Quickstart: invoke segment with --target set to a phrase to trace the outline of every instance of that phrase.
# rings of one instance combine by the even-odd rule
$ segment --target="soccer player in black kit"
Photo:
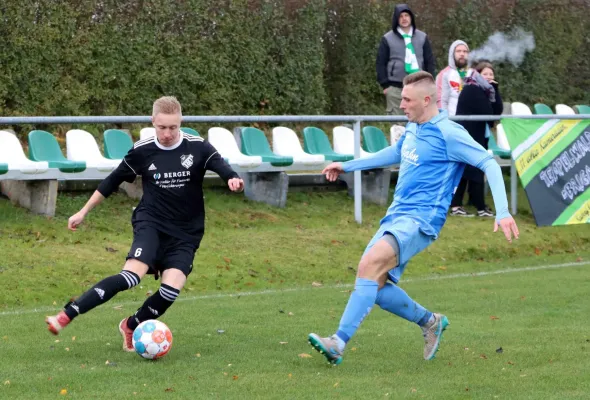
[[[120,164],[100,185],[83,208],[69,219],[68,228],[73,231],[81,224],[88,212],[116,190],[123,181],[133,182],[138,175],[142,177],[143,195],[132,216],[133,242],[122,271],[101,281],[78,298],[67,303],[57,315],[45,318],[49,331],[56,335],[76,317],[108,301],[118,293],[136,286],[146,274],[161,275],[161,286],[133,315],[122,320],[119,325],[119,330],[123,337],[123,350],[133,352],[132,335],[137,325],[145,320],[159,318],[173,304],[191,271],[194,257],[204,233],[205,212],[202,185],[206,170],[214,171],[226,182],[231,191],[238,192],[243,191],[243,182],[212,146],[202,138],[182,133],[180,129],[182,115],[180,103],[173,97],[162,97],[153,103],[152,121],[156,131],[156,136],[136,142]]]

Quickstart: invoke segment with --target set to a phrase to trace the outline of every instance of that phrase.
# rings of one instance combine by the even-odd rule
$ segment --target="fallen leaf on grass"
[[[290,312],[287,314],[290,316],[294,316],[294,313]]]
[[[172,388],[167,388],[166,387],[165,392],[172,392],[175,390]]]
[[[355,351],[358,349],[356,347],[352,347],[351,350],[351,351]]]
[[[317,282],[312,282],[312,286],[315,287],[319,287],[323,286],[321,283]]]
[[[231,259],[227,257],[223,257],[223,260],[228,264],[232,263],[231,262]]]
[[[67,347],[66,346],[65,351],[70,351],[70,349],[71,348]]]
[[[73,336],[72,339],[72,341],[75,341],[76,340],[76,336]]]
[[[580,262],[584,260],[583,259],[582,257],[578,257],[576,260],[576,262]]]
[[[335,388],[339,386],[339,382],[337,382],[332,386]]]
[[[482,359],[487,359],[487,356],[485,354],[481,354],[480,357]]]
[[[444,271],[448,270],[447,269],[447,267],[445,266],[439,266],[438,269]]]
[[[541,248],[540,250],[537,246],[534,251],[536,255],[540,255],[541,253]]]
[[[490,319],[493,320],[499,320],[500,318],[496,316],[492,316],[494,315],[490,316]]]
[[[292,378],[292,374],[290,372],[288,375],[289,378]]]
[[[510,365],[516,365],[512,362],[510,361],[506,362]]]
[[[67,395],[67,390],[65,389],[61,389],[63,390],[60,390],[59,394],[62,395]]]
[[[311,358],[313,357],[309,354],[305,353],[302,353],[298,355],[301,358]]]
[[[109,252],[113,253],[119,251],[110,247],[105,247],[105,249],[108,253]]]
[[[116,305],[118,306],[114,306],[113,309],[118,310],[122,310],[122,307],[124,306],[120,305]]]
[[[4,383],[4,385],[10,385],[10,381],[8,380],[7,379]]]
[[[417,391],[417,389],[413,388],[411,390],[412,393],[416,393]]]
[[[288,344],[288,342],[284,342],[282,341],[278,343],[282,345]]]
[[[236,375],[235,375],[231,378],[234,380],[238,380],[240,378]]]
[[[202,354],[198,353],[194,355],[197,357],[201,357],[201,355]]]

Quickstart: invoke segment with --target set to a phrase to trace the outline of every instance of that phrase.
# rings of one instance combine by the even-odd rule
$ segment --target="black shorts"
[[[136,259],[148,265],[149,269],[147,274],[161,275],[164,270],[173,268],[181,270],[187,278],[192,271],[195,254],[198,246],[160,231],[151,225],[144,223],[138,223],[133,226],[134,233],[134,237],[132,245],[126,259]]]

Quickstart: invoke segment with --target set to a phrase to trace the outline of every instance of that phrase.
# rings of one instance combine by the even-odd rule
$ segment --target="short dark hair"
[[[435,84],[435,81],[433,77],[429,72],[423,71],[419,71],[414,73],[413,73],[406,76],[403,81],[403,85],[405,86],[422,82],[427,83]]]
[[[488,68],[495,72],[493,65],[490,62],[486,61],[481,61],[477,63],[474,68],[477,72],[481,73],[484,70],[482,69]]]

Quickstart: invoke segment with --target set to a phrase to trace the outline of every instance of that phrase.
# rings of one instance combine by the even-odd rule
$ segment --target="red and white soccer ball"
[[[145,359],[154,359],[161,358],[169,352],[173,341],[172,334],[167,325],[160,321],[156,320],[148,320],[139,324],[135,330],[134,330],[132,343],[136,352]]]

